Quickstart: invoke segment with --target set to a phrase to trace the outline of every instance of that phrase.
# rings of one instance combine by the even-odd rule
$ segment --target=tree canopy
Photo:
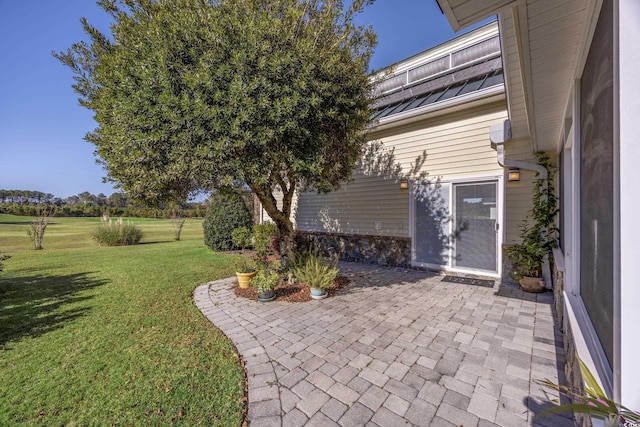
[[[366,142],[363,132],[369,121],[373,83],[368,75],[369,60],[376,42],[374,30],[354,24],[354,16],[373,0],[354,0],[347,8],[341,0],[102,0],[97,3],[114,18],[110,36],[101,33],[83,18],[82,22],[91,42],[78,42],[66,51],[53,54],[73,70],[81,105],[94,111],[98,127],[85,138],[96,146],[97,160],[104,165],[109,179],[125,190],[130,197],[154,204],[171,199],[181,200],[201,189],[228,189],[243,184],[251,188],[282,233],[289,234],[293,227],[289,219],[295,191],[312,188],[322,193],[334,190],[351,177]]]

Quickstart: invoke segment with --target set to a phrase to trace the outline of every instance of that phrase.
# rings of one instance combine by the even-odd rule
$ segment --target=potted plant
[[[258,300],[261,302],[268,302],[276,298],[275,289],[280,282],[280,277],[277,272],[268,268],[260,269],[250,284],[258,290]]]
[[[300,281],[309,285],[312,299],[324,299],[327,295],[327,289],[333,284],[338,272],[337,263],[337,258],[332,258],[329,262],[325,262],[318,254],[307,254],[306,256],[302,256],[298,266],[294,268],[294,275]]]
[[[518,282],[523,290],[530,292],[542,292],[546,288],[544,279],[542,276],[542,265],[544,257],[547,252],[541,242],[539,237],[534,233],[520,233],[523,238],[523,243],[514,245],[506,249],[513,266],[513,276]],[[523,228],[526,229],[526,222]]]
[[[249,288],[251,280],[256,276],[256,272],[255,268],[250,265],[247,261],[248,260],[244,260],[236,265],[236,274],[240,288],[244,289]]]
[[[545,257],[549,255],[556,244],[557,227],[553,224],[558,210],[557,206],[558,200],[556,196],[553,183],[555,170],[552,166],[549,158],[544,152],[537,152],[536,156],[539,164],[547,169],[547,177],[542,179],[539,175],[534,182],[533,206],[529,214],[529,219],[525,219],[521,227],[520,237],[522,238],[522,243],[513,245],[505,250],[513,265],[513,276],[519,283],[523,290],[530,292],[540,292],[545,290],[545,282],[542,276],[542,267]]]

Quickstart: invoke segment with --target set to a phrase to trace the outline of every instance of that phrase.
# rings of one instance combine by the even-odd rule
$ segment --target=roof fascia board
[[[440,8],[445,15],[452,28],[456,32],[468,26],[509,9],[523,0],[512,0],[501,6],[490,6],[483,9],[478,7],[478,12],[462,20],[458,18],[450,4],[450,0],[436,0]],[[472,0],[468,3],[474,3],[481,6],[484,5],[486,0],[480,0],[474,1]]]
[[[498,14],[498,24],[500,45],[501,53],[501,57],[506,98],[507,102],[507,107],[508,117],[512,118],[511,106],[510,89],[510,71],[508,67],[508,61],[505,60],[506,51],[505,49],[506,45],[506,41],[505,36],[503,31],[504,25],[504,13]]]
[[[368,128],[367,132],[372,132],[389,128],[422,119],[424,115],[430,114],[430,117],[447,113],[447,109],[465,104],[465,108],[470,108],[476,105],[478,101],[485,100],[494,96],[496,101],[504,99],[504,84],[500,84],[471,93],[455,97],[439,102],[421,107],[380,119]]]
[[[455,16],[451,7],[448,0],[435,0],[443,13],[446,17],[449,23],[453,30],[457,32],[461,27]]]
[[[515,33],[516,37],[521,76],[525,101],[525,105],[528,124],[528,129],[533,152],[538,151],[537,139],[535,121],[532,76],[528,32],[528,20],[527,7],[526,2],[518,6],[514,6],[512,9]]]

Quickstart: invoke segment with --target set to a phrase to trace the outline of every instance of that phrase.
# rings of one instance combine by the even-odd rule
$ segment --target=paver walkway
[[[560,333],[554,326],[551,293],[527,294],[510,285],[497,285],[493,288],[441,282],[441,277],[427,272],[341,262],[341,274],[349,277],[353,283],[331,298],[306,303],[260,302],[235,297],[231,289],[232,278],[201,285],[194,292],[195,302],[202,312],[234,342],[245,364],[248,381],[248,420],[250,426],[465,426],[572,426],[572,420],[559,416],[532,419],[551,398],[533,379],[563,380],[564,359]]]

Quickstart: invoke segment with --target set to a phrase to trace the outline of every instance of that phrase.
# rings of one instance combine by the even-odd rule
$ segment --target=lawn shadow
[[[97,280],[92,277],[92,273],[85,272],[76,274],[62,275],[45,275],[39,274],[17,277],[5,276],[0,279],[0,349],[6,349],[6,344],[13,341],[17,341],[27,337],[37,337],[63,327],[70,322],[86,314],[91,308],[86,304],[77,304],[94,298],[84,292],[108,283],[108,280]]]
[[[147,245],[152,244],[167,243],[175,241],[176,240],[159,240],[157,241],[146,241],[137,243],[136,245]]]

